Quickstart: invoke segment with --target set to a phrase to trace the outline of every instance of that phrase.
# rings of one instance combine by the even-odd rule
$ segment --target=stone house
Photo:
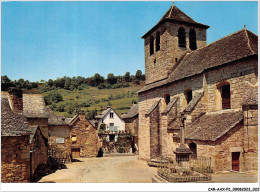
[[[71,155],[71,142],[70,133],[71,129],[70,124],[71,118],[66,118],[62,116],[59,116],[53,113],[53,111],[48,107],[47,106],[48,112],[48,141],[50,148],[51,149],[55,149],[55,156],[60,157],[67,157],[70,153]]]
[[[122,119],[125,121],[125,128],[126,132],[128,132],[132,134],[134,142],[134,149],[137,150],[132,152],[136,152],[138,155],[138,132],[139,116],[138,111],[139,113],[138,104],[133,104],[129,111],[125,114],[122,115]]]
[[[98,136],[97,129],[86,117],[84,112],[79,112],[79,114],[73,117],[70,122],[71,129],[69,135],[70,133],[71,145],[71,150],[72,156],[73,158],[82,157],[96,157],[98,153],[99,146],[98,145]]]
[[[159,22],[144,35],[146,84],[138,93],[139,99],[139,127],[138,131],[139,147],[139,157],[147,160],[162,156],[173,155],[173,153],[180,144],[180,130],[181,122],[180,117],[183,112],[185,116],[185,142],[192,152],[194,158],[206,156],[211,158],[213,171],[231,170],[244,171],[258,168],[257,115],[257,99],[243,98],[250,88],[252,94],[247,96],[256,98],[258,78],[258,36],[244,28],[241,30],[216,41],[208,45],[206,43],[206,31],[209,26],[197,22],[181,11],[176,6],[172,5]],[[247,100],[253,101],[247,105]]]
[[[21,94],[21,92],[17,92],[17,90],[12,89],[11,91],[11,96],[6,94],[2,94],[1,101],[1,182],[30,182],[30,180],[33,176],[35,171],[39,165],[47,163],[47,139],[43,135],[40,130],[39,126],[30,126],[25,116],[23,115],[21,102],[16,102],[15,96],[12,94],[16,92],[16,94]]]

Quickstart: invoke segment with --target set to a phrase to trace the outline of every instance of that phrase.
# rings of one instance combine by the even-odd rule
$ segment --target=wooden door
[[[239,162],[240,152],[232,152],[232,170],[237,171],[239,171]]]
[[[71,149],[71,151],[73,160],[75,158],[79,158],[80,156],[80,148],[75,148]]]

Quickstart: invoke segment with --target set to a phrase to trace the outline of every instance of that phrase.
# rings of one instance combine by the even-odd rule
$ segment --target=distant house
[[[115,132],[121,131],[125,131],[125,123],[115,111],[109,106],[108,105],[106,110],[105,110],[100,114],[95,117],[98,122],[98,126],[99,128],[101,124],[104,124],[106,129],[106,131]]]
[[[72,118],[64,118],[66,117],[56,115],[49,107],[47,107],[48,111],[48,141],[50,148],[51,149],[55,149],[55,153],[51,154],[56,157],[65,157],[71,154],[71,145],[70,132],[71,128],[70,126],[70,122]]]
[[[71,130],[70,129],[71,149],[72,156],[73,158],[82,157],[96,157],[98,154],[98,136],[97,129],[94,124],[91,123],[86,117],[84,112],[79,112],[79,114],[73,117],[70,122]]]
[[[133,152],[138,152],[138,130],[139,119],[139,115],[138,104],[133,104],[131,108],[126,114],[122,115],[122,119],[125,121],[125,130],[133,135],[134,145],[135,146],[134,149],[137,150]]]
[[[31,126],[28,122],[24,114],[23,115],[22,92],[15,89],[11,89],[8,94],[2,94],[1,101],[1,182],[30,182],[30,180],[33,176],[35,171],[39,165],[47,163],[47,139],[43,135],[38,125]]]

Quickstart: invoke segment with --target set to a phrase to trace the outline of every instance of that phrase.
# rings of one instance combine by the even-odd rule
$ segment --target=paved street
[[[45,182],[68,183],[150,183],[152,180],[152,176],[156,174],[156,168],[148,166],[146,162],[147,161],[139,160],[137,156],[119,156],[115,157],[89,158],[77,158],[82,162],[74,162],[70,164],[66,164],[67,169],[58,170],[54,173],[46,176],[42,178],[39,182]],[[257,182],[257,172],[251,173],[229,173],[213,174],[212,178],[215,183],[242,183]]]

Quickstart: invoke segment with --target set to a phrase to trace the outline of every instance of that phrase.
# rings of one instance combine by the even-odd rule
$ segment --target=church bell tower
[[[173,4],[156,25],[151,29],[143,36],[145,47],[145,64],[146,84],[150,84],[156,82],[161,81],[167,78],[169,74],[173,71],[176,65],[188,52],[194,51],[206,45],[206,30],[210,27],[195,21],[179,9]]]

